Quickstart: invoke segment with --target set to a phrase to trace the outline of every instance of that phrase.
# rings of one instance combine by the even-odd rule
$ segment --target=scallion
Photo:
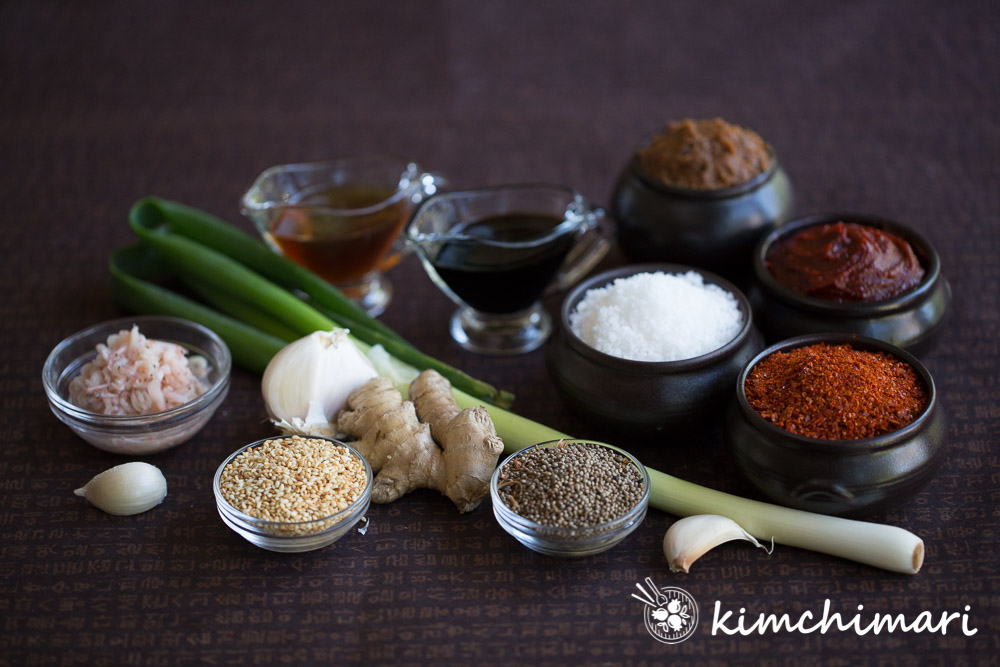
[[[274,252],[261,242],[232,225],[201,210],[162,198],[149,196],[136,202],[128,215],[131,228],[141,237],[146,238],[146,232],[172,232],[226,255],[266,279],[288,290],[301,290],[324,309],[336,315],[342,315],[355,323],[388,336],[402,339],[397,333],[378,320],[367,315],[365,311],[320,277],[285,257]]]
[[[371,345],[381,345],[396,358],[415,367],[436,369],[455,386],[490,403],[506,407],[512,405],[514,394],[494,387],[419,351],[390,328],[373,318],[319,277],[288,259],[273,252],[260,242],[225,222],[191,207],[154,197],[147,197],[134,204],[129,217],[130,225],[145,243],[156,250],[178,275],[182,276],[208,299],[216,302],[227,293],[230,298],[223,309],[233,315],[242,308],[249,307],[251,314],[260,311],[303,335],[340,326],[349,329],[353,338]],[[311,304],[298,299],[288,290],[301,290],[309,296]],[[232,299],[245,301],[243,306]]]
[[[113,252],[109,262],[109,267],[112,278],[112,292],[114,300],[128,310],[139,314],[164,315],[183,318],[200,323],[216,332],[227,344],[235,363],[256,373],[262,373],[270,359],[285,346],[288,342],[225,315],[152,282],[156,277],[160,267],[160,259],[142,246],[132,246]]]

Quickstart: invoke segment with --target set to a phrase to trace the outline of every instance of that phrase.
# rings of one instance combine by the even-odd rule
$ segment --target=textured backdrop
[[[645,663],[682,658],[710,664],[957,664],[993,662],[1000,647],[1000,580],[997,549],[1000,490],[1000,262],[1000,124],[1000,10],[995,2],[379,2],[44,2],[0,3],[0,200],[4,204],[0,290],[0,664],[330,663]],[[701,559],[689,575],[670,575],[659,546],[672,517],[655,510],[620,548],[580,561],[555,560],[526,551],[496,525],[488,504],[463,517],[438,495],[422,492],[370,511],[367,535],[352,533],[331,548],[303,555],[277,555],[254,548],[223,526],[215,511],[210,480],[221,459],[240,445],[270,434],[255,376],[237,369],[230,396],[209,426],[184,446],[148,459],[165,472],[171,490],[162,507],[131,519],[104,515],[71,493],[97,472],[122,461],[75,438],[48,410],[39,377],[44,358],[61,337],[122,313],[110,299],[107,255],[132,240],[125,214],[139,196],[157,194],[205,209],[249,229],[238,213],[238,198],[260,170],[273,164],[379,151],[405,155],[467,187],[524,180],[564,183],[606,206],[614,180],[638,139],[670,118],[717,116],[754,128],[772,143],[796,187],[798,214],[848,209],[893,218],[917,228],[937,246],[954,293],[954,314],[943,342],[924,358],[938,385],[948,418],[948,458],[936,479],[916,499],[872,519],[908,528],[926,540],[926,564],[917,576],[897,575],[780,545],[773,555],[729,545]],[[561,401],[545,370],[543,351],[503,360],[463,353],[446,337],[449,304],[411,256],[392,272],[398,294],[383,319],[428,352],[517,393],[517,412],[577,436],[616,439],[576,418]],[[709,616],[714,603],[750,614],[818,612],[826,599],[849,615],[861,604],[870,613],[967,612],[976,635],[826,633],[711,636]],[[710,427],[698,434],[629,445],[646,464],[699,483],[752,497],[721,449],[721,434]],[[642,605],[630,597],[644,577],[688,590],[703,610],[702,626],[691,639],[674,647],[657,643],[642,626]]]

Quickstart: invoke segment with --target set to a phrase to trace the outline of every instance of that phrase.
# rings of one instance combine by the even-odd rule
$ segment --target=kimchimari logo
[[[829,630],[852,631],[861,636],[868,634],[878,635],[882,632],[939,633],[946,636],[950,624],[955,623],[960,627],[952,629],[966,636],[975,635],[979,629],[969,626],[970,605],[965,605],[964,613],[944,611],[937,615],[930,611],[922,611],[909,620],[903,613],[893,615],[876,612],[869,618],[863,617],[864,605],[857,605],[857,613],[846,618],[839,612],[831,612],[831,600],[825,599],[822,613],[815,615],[807,609],[796,618],[787,613],[781,615],[760,613],[755,617],[748,614],[746,608],[741,607],[734,624],[731,620],[734,612],[726,611],[720,615],[721,602],[715,601],[711,632],[714,637],[720,632],[727,635],[739,634],[745,636],[783,632],[807,634],[818,632],[825,635]]]
[[[641,595],[632,594],[633,598],[643,602],[643,622],[648,632],[661,643],[676,644],[688,639],[694,632],[698,624],[698,607],[693,597],[682,589],[674,587],[658,588],[648,576],[645,580],[647,588],[637,583]]]

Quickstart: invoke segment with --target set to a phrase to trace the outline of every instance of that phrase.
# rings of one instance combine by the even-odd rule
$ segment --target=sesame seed
[[[318,533],[334,523],[319,521],[344,510],[361,496],[368,483],[365,467],[361,459],[342,445],[322,439],[293,436],[287,438],[273,439],[240,453],[223,469],[219,483],[221,495],[234,508],[247,515],[268,521],[295,523],[314,522],[304,525],[281,527],[261,527],[272,533],[284,535],[305,535]]]

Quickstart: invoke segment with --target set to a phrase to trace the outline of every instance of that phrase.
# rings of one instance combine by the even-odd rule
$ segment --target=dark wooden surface
[[[515,2],[467,3],[47,2],[0,4],[0,199],[3,203],[0,357],[0,665],[173,664],[473,663],[653,663],[680,659],[709,664],[994,664],[1000,645],[1000,586],[997,545],[1000,522],[1000,333],[999,10],[992,2],[707,3]],[[488,505],[460,517],[443,497],[423,492],[371,510],[368,534],[351,534],[329,549],[302,555],[278,555],[257,549],[224,527],[214,509],[210,478],[223,457],[242,444],[270,434],[255,376],[237,369],[229,398],[208,427],[184,446],[148,459],[164,471],[171,491],[163,505],[139,517],[115,518],[86,505],[72,490],[120,460],[79,440],[49,412],[40,381],[42,362],[61,337],[122,313],[110,298],[107,256],[133,239],[125,215],[136,198],[152,193],[200,207],[249,229],[238,213],[238,198],[260,170],[273,164],[379,151],[405,155],[467,187],[516,181],[564,182],[605,206],[617,173],[640,137],[670,118],[717,116],[753,127],[774,145],[797,190],[797,213],[849,210],[882,215],[910,224],[935,243],[955,292],[954,315],[942,344],[926,357],[948,414],[948,458],[936,479],[916,499],[872,519],[908,528],[926,540],[926,565],[915,577],[893,574],[780,545],[773,555],[729,545],[702,558],[689,575],[670,575],[659,546],[672,517],[655,510],[619,549],[579,561],[554,560],[525,550],[497,526]],[[579,437],[611,437],[578,420],[563,404],[545,370],[543,352],[499,360],[462,353],[446,336],[450,307],[411,256],[393,272],[398,294],[383,319],[432,354],[518,393],[517,412]],[[711,636],[711,606],[752,614],[820,612],[826,599],[849,616],[862,604],[867,613],[967,612],[978,634],[852,633]],[[721,449],[721,434],[709,427],[701,433],[633,446],[648,465],[715,488],[752,496]],[[656,642],[642,626],[642,606],[630,596],[645,577],[688,590],[702,608],[702,625],[692,639],[672,647]]]

